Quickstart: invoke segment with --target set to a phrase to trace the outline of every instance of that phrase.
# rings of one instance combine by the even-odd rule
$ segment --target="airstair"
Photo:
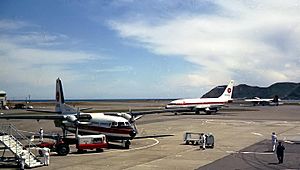
[[[8,125],[0,125],[0,144],[4,145],[2,146],[5,146],[1,148],[5,150],[3,151],[2,152],[2,161],[6,150],[9,150],[14,157],[16,162],[20,161],[22,159],[26,160],[25,161],[25,166],[28,168],[32,168],[42,166],[44,165],[41,160],[40,160],[36,157],[34,153],[38,153],[39,152],[35,149],[37,148],[27,137],[22,134],[11,124],[6,124]]]

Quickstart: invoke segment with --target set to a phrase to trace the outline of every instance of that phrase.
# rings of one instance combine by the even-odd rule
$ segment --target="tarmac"
[[[57,156],[56,153],[51,153],[50,166],[39,167],[35,169],[60,169],[69,170],[83,169],[87,170],[92,169],[125,169],[129,170],[142,169],[148,170],[153,169],[258,169],[300,169],[300,106],[290,105],[282,105],[284,106],[272,107],[268,106],[246,107],[232,106],[219,111],[216,115],[196,115],[192,113],[183,113],[176,115],[170,113],[146,115],[137,121],[138,135],[132,142],[131,148],[127,150],[116,147],[113,149],[106,149],[100,153],[89,151],[83,154],[77,154],[75,148],[71,148],[71,154],[64,156]],[[60,132],[60,129],[54,127],[53,121],[42,120],[38,121],[32,120],[0,120],[0,124],[10,122],[23,131],[36,132],[37,134],[39,128],[43,127],[45,133],[50,134]],[[215,138],[215,147],[212,149],[201,150],[198,145],[185,145],[183,141],[183,136],[185,132],[209,132],[213,134]],[[276,154],[270,151],[271,147],[271,132],[276,132],[279,140],[284,141],[285,151],[284,164],[277,164]],[[157,102],[153,104],[146,103],[145,105],[158,106],[163,105]],[[14,168],[2,167],[0,164],[0,168],[12,169]],[[139,103],[141,109],[143,104]]]

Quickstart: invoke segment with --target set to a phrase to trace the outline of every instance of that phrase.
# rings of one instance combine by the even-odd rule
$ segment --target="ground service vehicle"
[[[89,150],[97,149],[95,150],[98,151],[103,151],[103,148],[107,148],[108,146],[108,144],[106,140],[106,136],[102,134],[98,135],[82,135],[84,136],[78,135],[77,137],[73,138],[62,138],[58,137],[55,142],[42,142],[41,144],[37,145],[42,148],[45,147],[49,148],[51,151],[56,152],[58,153],[56,154],[63,156],[67,155],[70,151],[70,145],[76,145],[76,147],[79,153],[81,153],[88,149]]]
[[[103,151],[103,148],[107,148],[108,146],[108,142],[107,144],[105,135],[83,135],[85,136],[78,135],[78,140],[76,146],[76,147],[78,150],[78,152],[82,152],[87,149],[91,150],[96,149],[96,151],[100,152]]]
[[[206,138],[205,145],[206,143],[206,147],[214,148],[214,137],[212,133],[198,133],[190,132],[186,132],[184,135],[184,140],[185,144],[190,144],[197,145],[199,144],[201,148],[203,145],[203,139],[202,134],[204,134]]]

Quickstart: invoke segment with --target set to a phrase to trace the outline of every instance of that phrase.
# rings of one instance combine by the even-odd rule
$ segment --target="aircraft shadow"
[[[8,163],[10,164],[6,163],[1,163],[0,165],[0,169],[3,168],[15,168],[13,169],[18,168],[21,167],[15,163]]]
[[[161,135],[155,135],[141,136],[133,138],[135,139],[140,139],[151,138],[155,138],[168,137],[175,136],[171,134],[163,134]]]
[[[272,162],[267,164],[271,165],[278,165],[280,163],[274,162]]]
[[[0,159],[0,169],[3,168],[14,168],[12,169],[18,168],[20,167],[17,162],[16,162],[14,158],[11,158],[7,157],[4,159]]]
[[[196,114],[192,112],[190,113],[178,113],[177,115],[173,114],[163,115],[161,116],[171,117],[186,116],[236,116],[236,114],[234,113],[230,113],[226,112],[228,113],[219,112],[215,114],[209,114],[211,115],[206,114],[202,113],[204,114]]]

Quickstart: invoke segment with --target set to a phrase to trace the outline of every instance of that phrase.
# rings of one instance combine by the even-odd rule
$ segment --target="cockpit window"
[[[111,125],[111,123],[107,122],[101,122],[98,124],[102,127],[110,127]]]
[[[130,123],[128,122],[118,122],[118,127],[126,127],[130,126]]]
[[[119,126],[118,125],[118,123],[116,122],[112,122],[112,126],[115,127]]]
[[[114,127],[126,127],[130,126],[130,123],[128,122],[112,122],[111,126]]]
[[[118,122],[118,126],[120,127],[124,127],[125,125],[125,123],[123,122]]]

